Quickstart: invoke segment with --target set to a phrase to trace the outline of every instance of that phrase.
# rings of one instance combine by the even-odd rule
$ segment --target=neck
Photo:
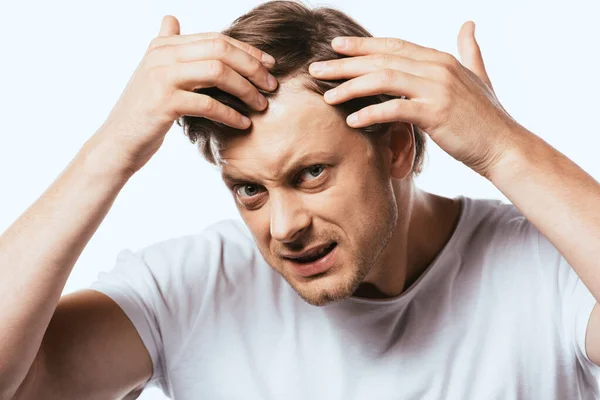
[[[416,187],[413,181],[408,182],[396,182],[394,189],[398,211],[398,221],[392,236],[373,267],[363,282],[353,295],[357,297],[376,298],[394,297],[403,293],[420,277],[444,247],[454,232],[460,213],[460,201],[439,196],[425,192]]]

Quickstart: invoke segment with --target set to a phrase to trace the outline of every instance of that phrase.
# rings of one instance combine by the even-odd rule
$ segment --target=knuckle
[[[364,38],[360,37],[356,38],[347,39],[346,42],[347,49],[352,50],[360,50],[365,48],[366,46],[366,42]]]
[[[152,39],[148,47],[150,49],[148,50],[152,50],[155,49],[164,45],[164,40],[163,38],[159,36],[160,37],[154,37],[156,38]]]
[[[251,57],[248,67],[248,72],[250,76],[255,77],[261,76],[266,80],[268,76],[268,72],[266,68],[263,67],[261,63],[257,60]]]
[[[441,59],[443,64],[448,68],[453,70],[457,67],[459,63],[457,59],[452,55],[448,53],[442,52],[442,54]]]
[[[385,41],[385,48],[388,50],[393,52],[401,50],[403,46],[403,42],[401,39],[395,38],[386,38]]]
[[[154,104],[156,109],[155,111],[167,104],[170,96],[168,94],[170,90],[168,83],[168,73],[166,68],[162,67],[156,67],[148,70],[148,75],[149,83],[145,92],[149,104]]]
[[[246,84],[248,85],[243,85],[243,86],[240,90],[240,96],[244,98],[249,99],[254,98],[258,96],[257,90],[255,88],[252,84]]]
[[[390,111],[394,113],[394,114],[398,113],[403,110],[402,109],[403,106],[401,101],[399,100],[394,100],[390,101]]]
[[[451,97],[446,90],[442,90],[442,93],[438,99],[437,104],[437,112],[436,114],[440,120],[440,121],[444,119],[449,114],[451,107]]]
[[[226,107],[225,110],[225,114],[227,119],[231,121],[239,121],[242,119],[242,115],[232,108],[230,107]]]
[[[174,95],[168,97],[164,102],[166,106],[167,110],[167,115],[174,120],[183,116],[185,114],[178,110],[181,108],[179,106],[180,102],[179,95],[178,97],[175,93]]]
[[[214,113],[216,108],[216,100],[208,96],[203,96],[199,101],[199,108],[205,112],[205,113],[210,114]]]
[[[171,59],[174,57],[174,53],[173,46],[167,45],[162,45],[155,47],[148,49],[148,57],[152,63],[156,63],[156,64],[165,62],[165,60]]]
[[[207,73],[208,77],[215,81],[217,81],[221,80],[224,76],[226,72],[226,68],[224,63],[222,61],[218,60],[211,60],[208,64]]]
[[[163,36],[158,36],[151,40],[149,46],[148,44],[148,49],[149,51],[154,50],[168,46],[169,42],[166,40],[168,39]]]
[[[374,65],[378,68],[384,68],[390,64],[391,58],[389,54],[379,54],[375,56],[374,57]]]
[[[388,84],[395,76],[395,74],[394,70],[388,68],[383,70],[382,71],[379,77],[380,79],[380,83],[384,85]]]
[[[217,54],[221,54],[226,53],[229,49],[230,44],[223,39],[219,37],[217,37],[211,39],[211,44],[213,51]]]
[[[434,72],[438,80],[442,81],[443,82],[448,82],[453,76],[453,71],[451,67],[447,64],[443,63],[444,64],[439,64],[434,67]]]

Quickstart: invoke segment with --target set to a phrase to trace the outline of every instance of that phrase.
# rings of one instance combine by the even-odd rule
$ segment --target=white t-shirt
[[[169,396],[177,400],[218,399],[272,400],[434,399],[598,399],[600,369],[586,357],[584,337],[595,299],[557,251],[514,206],[491,200],[462,198],[464,207],[454,235],[423,275],[401,296],[383,300],[351,298],[319,308],[305,303],[263,259],[244,223],[232,220],[220,222],[195,235],[168,240],[136,252],[120,251],[115,268],[90,286],[114,299],[133,322],[152,358],[154,371],[148,385],[158,385]]]

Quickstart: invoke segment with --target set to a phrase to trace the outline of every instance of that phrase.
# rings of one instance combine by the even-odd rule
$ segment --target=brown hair
[[[273,56],[276,60],[276,65],[269,71],[278,79],[296,77],[300,78],[307,89],[322,95],[328,90],[337,86],[346,80],[327,81],[316,79],[309,74],[308,66],[313,62],[347,57],[334,51],[331,46],[332,39],[337,36],[373,37],[370,33],[347,15],[335,9],[322,7],[311,9],[295,1],[277,1],[263,3],[235,20],[231,26],[221,33],[249,44]],[[197,142],[199,150],[209,162],[216,164],[215,154],[220,138],[242,134],[247,131],[232,128],[224,124],[200,117],[184,116],[179,123],[192,143]],[[195,91],[212,97],[248,117],[255,111],[235,96],[214,88],[195,89]],[[377,95],[353,99],[341,104],[334,106],[344,117],[366,106],[383,102],[397,97],[386,95]],[[421,173],[425,147],[425,134],[414,126],[415,160],[412,171],[414,175]],[[387,131],[392,123],[381,123],[359,129],[369,136]],[[269,92],[258,88],[266,98],[274,96],[277,92]]]

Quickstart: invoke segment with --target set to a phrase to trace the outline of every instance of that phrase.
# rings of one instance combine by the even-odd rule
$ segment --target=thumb
[[[487,84],[488,84],[491,89],[492,85],[486,71],[480,48],[475,38],[475,25],[473,21],[467,21],[462,26],[459,32],[458,39],[458,49],[462,64],[474,73]]]
[[[171,15],[163,16],[160,29],[159,36],[165,36],[180,35],[180,26],[179,22],[176,17]]]

